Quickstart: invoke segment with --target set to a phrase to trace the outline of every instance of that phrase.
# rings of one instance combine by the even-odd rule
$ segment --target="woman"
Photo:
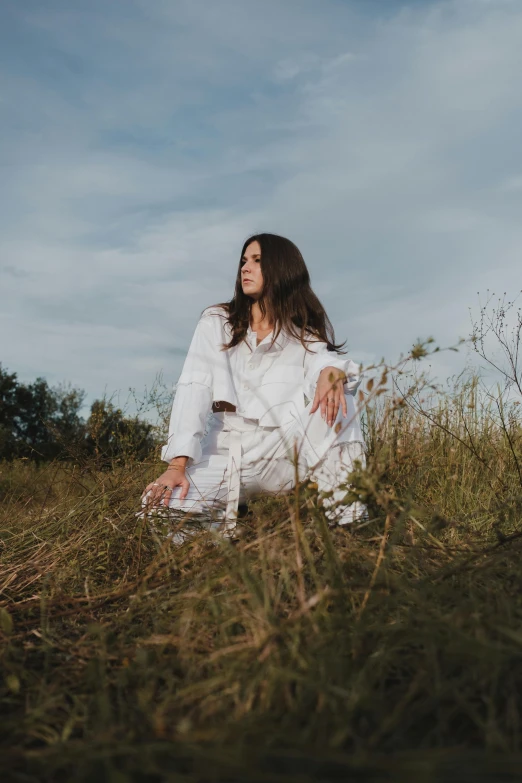
[[[143,491],[142,504],[148,509],[160,506],[198,516],[211,513],[227,536],[235,528],[238,504],[254,494],[289,492],[295,485],[296,476],[317,481],[320,491],[334,491],[324,502],[329,519],[344,525],[365,511],[358,503],[348,507],[338,503],[346,493],[338,488],[357,459],[364,462],[364,445],[353,397],[360,382],[357,364],[341,355],[342,345],[336,345],[332,325],[310,285],[309,274],[301,253],[291,241],[275,234],[261,233],[248,238],[243,247],[232,301],[206,309],[199,320],[178,383],[170,419],[168,441],[160,454],[169,467]]]

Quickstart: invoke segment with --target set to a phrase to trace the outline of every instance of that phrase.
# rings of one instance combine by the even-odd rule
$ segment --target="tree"
[[[87,450],[99,459],[102,465],[109,465],[115,461],[123,461],[129,457],[141,459],[147,457],[155,446],[154,426],[137,418],[124,418],[122,411],[107,400],[96,400],[91,407],[91,413],[86,426],[87,435],[86,440]]]
[[[16,438],[14,428],[14,422],[18,407],[17,393],[18,387],[17,377],[16,373],[9,374],[0,364],[0,457],[8,458],[12,458],[16,449]]]
[[[125,417],[122,411],[107,400],[97,400],[92,404],[90,415],[86,423],[80,414],[86,396],[84,391],[64,383],[51,388],[43,377],[38,377],[31,385],[18,382],[16,373],[8,373],[0,364],[0,459],[10,459],[24,457],[36,460],[63,459],[79,460],[94,455],[99,459],[101,465],[110,465],[115,460],[130,458],[145,459],[155,447],[155,426],[134,417]]]

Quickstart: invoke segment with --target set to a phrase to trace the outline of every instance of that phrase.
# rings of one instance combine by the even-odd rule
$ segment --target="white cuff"
[[[318,380],[321,373],[326,367],[333,367],[345,373],[347,379],[344,383],[345,393],[355,394],[361,382],[361,378],[358,365],[352,360],[348,358],[344,358],[334,352],[329,352],[317,356],[309,373],[305,380],[304,393],[308,399],[313,399]]]
[[[161,452],[161,459],[169,463],[175,457],[182,456],[186,456],[189,458],[187,464],[192,464],[201,461],[202,455],[202,451],[200,441],[194,438],[183,441],[175,441],[173,438],[171,443],[163,446]]]

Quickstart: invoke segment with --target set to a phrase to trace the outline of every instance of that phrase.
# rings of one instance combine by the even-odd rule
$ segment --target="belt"
[[[235,529],[237,520],[240,494],[241,465],[242,457],[242,437],[243,433],[256,429],[256,425],[251,421],[247,421],[240,416],[236,415],[226,417],[226,429],[228,436],[227,490],[227,501],[225,513],[225,526],[224,524],[225,535]],[[226,411],[234,414],[235,411]]]
[[[241,431],[230,430],[229,435],[229,449],[227,469],[227,502],[225,514],[225,531],[230,531],[235,528],[238,514],[240,491],[240,473],[241,469],[242,435]]]
[[[229,432],[229,449],[227,469],[227,502],[225,514],[225,535],[236,527],[236,523],[238,512],[240,491],[241,449],[241,431],[231,429]],[[236,413],[236,406],[226,401],[214,401],[212,404],[212,412],[217,413]]]
[[[236,527],[236,523],[238,512],[240,491],[241,449],[241,430],[231,429],[229,432],[229,449],[227,469],[227,502],[225,514],[225,533],[231,531]],[[236,406],[226,401],[214,401],[212,404],[212,412],[217,413],[236,413]]]
[[[236,412],[236,406],[226,401],[216,401],[212,403],[212,412],[216,413],[223,412]]]

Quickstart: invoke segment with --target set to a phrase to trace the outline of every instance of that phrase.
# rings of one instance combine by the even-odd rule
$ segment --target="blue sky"
[[[454,0],[415,2],[328,0],[30,0],[4,0],[0,8],[0,362],[26,382],[42,374],[52,384],[67,380],[89,392],[88,401],[119,390],[122,403],[130,386],[140,394],[161,370],[166,383],[174,384],[199,313],[207,305],[230,297],[242,241],[261,229],[287,235],[300,247],[340,340],[346,338],[354,359],[367,363],[384,355],[392,361],[419,336],[433,335],[443,345],[469,333],[469,307],[477,308],[477,291],[518,291],[522,286],[522,3],[518,0]],[[467,356],[443,354],[433,368],[442,377],[460,368]]]

